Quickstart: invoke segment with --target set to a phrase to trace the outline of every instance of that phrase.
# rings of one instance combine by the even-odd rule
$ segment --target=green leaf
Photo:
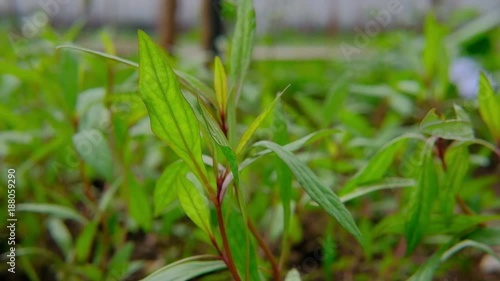
[[[181,176],[180,172],[185,168],[185,163],[178,161],[177,162],[170,164],[163,172],[157,181],[154,192],[154,215],[156,216],[160,214],[165,208],[177,198],[177,177]]]
[[[230,71],[231,81],[233,82],[233,86],[234,105],[238,102],[242,85],[250,64],[251,58],[252,58],[254,34],[256,25],[255,18],[255,12],[253,6],[252,0],[241,0],[238,5],[237,12],[237,17],[235,29],[231,44],[230,55]]]
[[[208,200],[205,196],[202,189],[195,186],[195,179],[188,179],[189,175],[188,172],[187,167],[184,166],[177,175],[177,180],[176,185],[177,191],[177,195],[182,207],[186,213],[187,216],[199,227],[207,233],[207,235],[211,236],[210,218],[209,213]]]
[[[16,210],[22,212],[26,212],[41,213],[53,216],[58,218],[65,219],[71,219],[77,221],[81,223],[86,223],[87,219],[74,210],[67,207],[62,206],[53,204],[29,203],[21,203],[16,205]]]
[[[447,168],[445,174],[443,186],[440,190],[441,196],[440,204],[444,213],[452,216],[455,203],[455,196],[459,191],[463,184],[468,170],[470,161],[467,146],[464,142],[460,144],[452,146],[447,149],[445,155],[445,161]]]
[[[60,71],[60,83],[62,87],[63,91],[64,99],[66,103],[66,107],[69,113],[71,114],[75,108],[78,91],[78,64],[76,60],[71,53],[65,51],[62,55],[62,59]]]
[[[413,189],[408,203],[409,208],[406,225],[407,254],[411,253],[421,239],[425,231],[425,229],[430,219],[431,211],[433,203],[437,196],[438,184],[434,162],[433,151],[434,142],[431,138],[426,144],[421,153],[421,160],[418,166],[419,176],[418,175],[417,185]]]
[[[228,99],[228,90],[227,79],[225,71],[221,61],[219,57],[216,57],[215,60],[214,84],[214,86],[218,107],[221,114],[226,114],[227,105]]]
[[[73,242],[71,234],[66,226],[61,219],[51,218],[47,224],[47,228],[53,239],[62,251],[64,253],[65,257],[69,257],[73,246]]]
[[[403,188],[415,186],[416,182],[412,179],[396,178],[386,178],[379,184],[358,187],[355,191],[345,194],[340,197],[341,201],[344,203],[354,199],[376,191],[389,189],[392,190],[398,188]]]
[[[500,227],[489,227],[485,228],[480,228],[471,233],[466,236],[466,239],[471,240],[473,240],[484,244],[491,245],[495,246],[500,245]]]
[[[471,247],[476,248],[491,255],[497,259],[500,263],[500,258],[498,255],[492,248],[485,244],[470,240],[465,240],[458,243],[449,249],[441,255],[440,261],[443,262],[450,258],[453,255],[459,251],[467,247]]]
[[[401,150],[401,148],[405,146],[407,140],[407,136],[402,136],[391,141],[385,145],[380,149],[372,156],[367,164],[355,175],[346,183],[344,188],[339,192],[342,194],[346,194],[355,190],[357,186],[363,184],[368,183],[375,182],[381,179],[387,172],[387,171],[393,162],[397,152]]]
[[[241,138],[237,146],[236,150],[236,154],[240,156],[247,144],[250,139],[255,132],[274,107],[277,102],[281,97],[288,87],[288,85],[284,90],[280,92],[270,105],[256,118],[254,120],[247,130],[245,132]]]
[[[151,127],[153,132],[161,139],[168,144],[179,157],[184,160],[199,179],[208,184],[206,178],[206,171],[202,161],[201,140],[199,125],[195,113],[183,95],[180,89],[179,83],[167,60],[166,54],[142,31],[139,31],[139,51],[140,61],[139,70],[140,80],[139,82],[140,94],[148,110],[151,121]]]
[[[187,281],[199,276],[226,268],[226,266],[223,261],[219,260],[214,260],[204,261],[198,260],[207,257],[205,256],[195,256],[178,261],[174,263],[161,268],[145,278],[141,281]]]
[[[134,245],[132,242],[128,242],[115,252],[115,253],[109,262],[107,266],[108,280],[113,280],[110,278],[121,280],[126,275],[132,253],[134,249]]]
[[[111,182],[113,178],[113,172],[114,166],[111,151],[107,142],[102,132],[96,129],[90,129],[86,130],[83,130],[75,134],[72,139],[73,143],[75,149],[85,162],[87,164],[91,167],[100,175],[106,178],[107,182]]]
[[[230,168],[234,179],[237,186],[239,186],[239,174],[238,161],[237,157],[235,153],[231,148],[226,137],[222,131],[218,123],[214,119],[210,113],[208,108],[206,104],[198,98],[198,100],[201,110],[201,114],[207,126],[209,132],[212,138],[217,144],[228,162]]]
[[[145,189],[145,186],[141,185],[133,175],[129,173],[127,179],[127,184],[129,188],[129,211],[131,216],[143,230],[147,231],[151,230],[153,221],[153,216],[150,203],[148,199],[147,193]]]
[[[95,236],[97,231],[98,223],[94,221],[85,226],[76,241],[76,259],[81,262],[87,261],[91,251]]]
[[[352,216],[336,194],[330,189],[324,186],[313,172],[305,164],[283,147],[268,141],[261,141],[253,145],[264,147],[271,150],[286,163],[301,185],[313,200],[319,204],[325,211],[333,217],[350,233],[362,244],[362,236]]]
[[[419,126],[422,132],[427,134],[445,139],[456,140],[460,140],[464,141],[474,139],[474,135],[472,127],[470,120],[455,119],[449,120],[441,120],[437,114],[435,113],[435,109],[431,109],[426,116]],[[457,115],[462,114],[457,117],[463,116],[463,113],[456,108],[455,108]]]
[[[245,222],[242,214],[235,208],[229,210],[229,217],[226,221],[227,225],[227,233],[229,245],[236,267],[240,276],[244,280],[253,280],[260,281],[260,277],[257,265],[256,253],[254,244],[252,243],[246,222]]]
[[[135,62],[121,58],[117,56],[98,51],[97,51],[82,47],[70,45],[61,45],[56,48],[58,49],[72,49],[83,52],[91,54],[109,59],[114,61],[119,62],[132,67],[137,68],[140,66]]]
[[[493,89],[487,77],[481,72],[479,80],[479,93],[478,97],[479,105],[479,111],[482,118],[496,142],[500,145],[500,96],[494,94]]]

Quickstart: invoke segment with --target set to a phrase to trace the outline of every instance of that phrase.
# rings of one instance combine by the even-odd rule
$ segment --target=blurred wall
[[[500,8],[500,0],[254,0],[257,16],[257,26],[258,32],[270,32],[277,29],[289,27],[312,28],[330,28],[351,29],[372,20],[379,14],[393,5],[400,4],[399,13],[391,13],[390,26],[415,24],[426,9],[430,7],[432,1],[440,3],[439,11],[445,15],[455,8],[473,7],[483,12],[496,8]],[[36,20],[43,21],[42,10],[53,24],[69,24],[78,17],[89,14],[89,24],[124,24],[148,26],[154,26],[160,0],[139,1],[135,0],[1,0],[0,5],[0,15],[14,15],[22,21]],[[177,0],[180,4],[178,17],[180,24],[184,27],[188,27],[198,24],[200,0]],[[84,1],[89,1],[91,5],[89,11],[84,10]]]

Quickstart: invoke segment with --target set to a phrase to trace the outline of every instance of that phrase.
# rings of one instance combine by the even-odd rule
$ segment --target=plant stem
[[[216,209],[219,228],[219,230],[221,234],[223,245],[224,250],[224,254],[223,259],[231,273],[236,281],[241,281],[241,279],[238,274],[231,252],[229,245],[223,217],[221,201],[217,200],[215,205]]]
[[[256,239],[260,247],[264,252],[267,258],[270,262],[272,267],[273,277],[275,281],[280,281],[281,279],[281,273],[277,262],[273,254],[261,235],[256,227],[253,223],[248,217],[247,219],[247,224],[251,232]]]

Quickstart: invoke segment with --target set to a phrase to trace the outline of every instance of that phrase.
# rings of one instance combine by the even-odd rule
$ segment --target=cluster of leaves
[[[446,267],[451,256],[467,246],[495,255],[489,246],[500,244],[500,230],[487,224],[500,218],[492,214],[500,202],[491,189],[499,180],[492,165],[500,156],[500,101],[487,78],[481,74],[477,101],[471,103],[456,99],[453,104],[449,102],[456,93],[448,86],[447,65],[457,46],[476,35],[467,28],[446,38],[447,30],[430,15],[425,22],[425,44],[411,43],[396,32],[393,53],[408,58],[404,67],[388,58],[368,64],[355,61],[332,70],[316,62],[303,62],[291,72],[290,62],[258,62],[250,69],[256,17],[250,0],[243,0],[237,5],[235,30],[225,65],[218,57],[213,64],[213,78],[199,79],[182,69],[141,30],[138,35],[139,49],[138,63],[118,57],[108,32],[100,33],[105,53],[63,44],[56,52],[56,43],[73,40],[81,27],[79,24],[62,36],[47,28],[38,42],[12,42],[15,52],[6,46],[0,69],[2,87],[0,153],[2,169],[15,168],[19,179],[17,211],[20,217],[17,253],[22,274],[33,281],[56,277],[63,280],[118,280],[140,276],[148,280],[189,280],[195,277],[242,280],[307,280],[316,276],[300,262],[290,262],[292,247],[309,238],[301,224],[307,213],[314,213],[320,222],[322,211],[335,220],[321,227],[321,257],[315,257],[322,266],[321,276],[330,281],[337,272],[352,270],[355,263],[364,262],[381,277],[392,275],[394,279],[431,280],[440,266]],[[165,239],[162,249],[147,248],[148,240]],[[345,73],[333,82],[325,74]],[[167,266],[146,262],[166,258]],[[427,261],[421,265],[413,260],[423,254]],[[380,63],[394,66],[381,74]],[[91,54],[76,54],[69,49],[76,49]],[[406,56],[414,48],[422,51]],[[187,215],[192,225],[181,219]],[[388,84],[373,84],[382,79]]]

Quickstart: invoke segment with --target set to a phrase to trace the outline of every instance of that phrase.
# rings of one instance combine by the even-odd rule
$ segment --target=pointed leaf
[[[139,31],[139,53],[140,59],[139,72],[140,80],[139,82],[140,94],[148,110],[151,121],[151,127],[153,132],[161,139],[168,144],[177,155],[186,162],[193,172],[201,179],[206,178],[206,172],[202,160],[200,129],[197,119],[193,110],[183,95],[180,89],[179,83],[176,76],[168,63],[166,55],[143,31]]]
[[[87,219],[74,210],[64,206],[52,204],[30,203],[21,203],[16,205],[16,210],[19,211],[39,213],[45,214],[64,219],[71,219],[83,223],[87,222]]]
[[[351,214],[343,204],[338,196],[330,189],[324,186],[313,172],[302,162],[295,156],[281,146],[268,141],[261,141],[253,145],[264,147],[271,150],[286,163],[299,182],[313,200],[319,204],[325,211],[333,217],[350,233],[362,244],[362,236]]]
[[[186,213],[187,216],[199,227],[203,230],[209,235],[211,235],[210,219],[209,212],[208,204],[208,200],[205,196],[202,189],[196,187],[194,182],[196,178],[188,179],[189,176],[187,168],[185,165],[183,170],[182,168],[177,176],[177,181],[176,185],[177,189],[177,195],[182,207]]]
[[[193,257],[181,260],[174,263],[161,268],[145,278],[141,281],[187,281],[199,276],[226,268],[226,266],[223,261],[219,260],[208,260],[204,261],[199,259],[204,258],[201,256],[199,257]]]
[[[271,111],[274,107],[277,102],[286,90],[288,86],[281,92],[280,92],[270,105],[256,118],[245,132],[241,138],[236,149],[236,154],[240,156],[243,150],[252,136],[261,124]]]
[[[227,106],[228,98],[228,90],[227,79],[225,71],[221,61],[219,57],[216,57],[215,60],[214,84],[214,86],[218,107],[219,111],[225,115]]]
[[[233,83],[233,94],[235,97],[235,105],[238,102],[241,88],[245,77],[249,67],[252,56],[254,33],[256,24],[255,19],[255,12],[253,6],[252,0],[241,0],[238,5],[237,12],[237,18],[234,35],[231,43],[230,66],[231,79]]]
[[[409,209],[406,226],[407,253],[411,253],[420,241],[424,233],[424,231],[430,219],[431,211],[433,203],[436,198],[438,186],[437,177],[434,163],[434,159],[432,151],[434,143],[431,139],[426,144],[421,153],[421,160],[420,165],[417,166],[419,170],[419,174],[416,187],[412,191],[409,201]]]

